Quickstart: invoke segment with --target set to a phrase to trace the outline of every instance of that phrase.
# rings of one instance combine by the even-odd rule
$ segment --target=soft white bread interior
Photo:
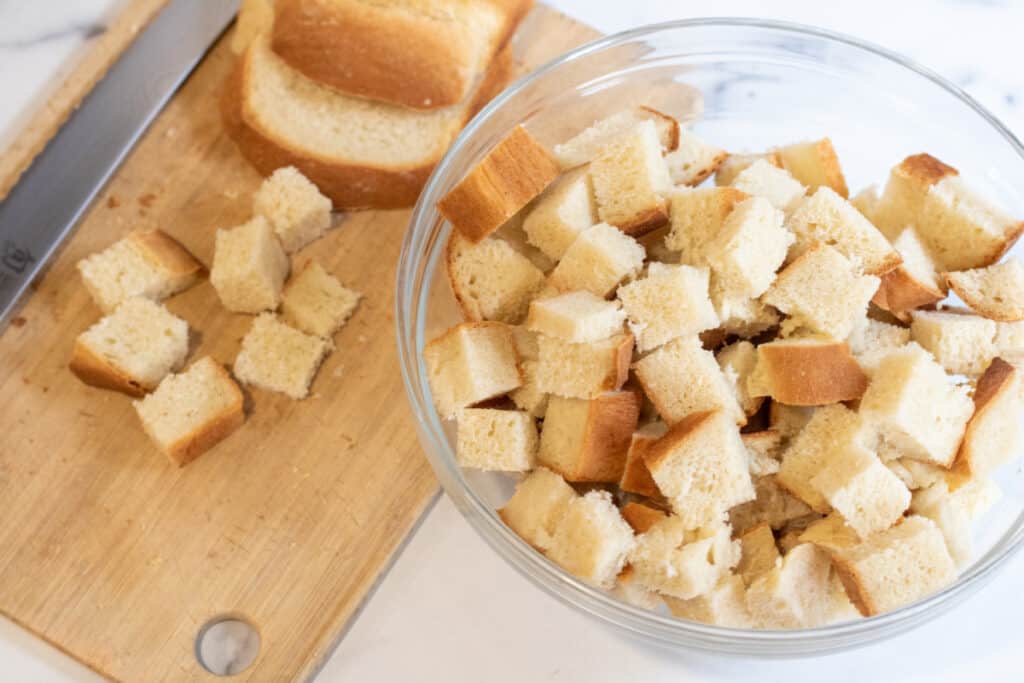
[[[940,282],[937,276],[935,263],[914,227],[907,227],[896,235],[892,242],[902,259],[902,263],[882,276],[879,288],[872,299],[873,303],[883,309],[896,314],[935,303],[946,297],[945,285]]]
[[[710,275],[708,269],[688,266],[651,263],[648,267],[646,276],[622,286],[617,290],[617,296],[628,319],[629,328],[636,338],[638,350],[642,352],[650,350],[679,337],[696,334],[717,326],[719,321],[709,296]]]
[[[991,474],[996,468],[1020,455],[1022,446],[1022,430],[1020,417],[1024,403],[1021,392],[1021,370],[998,357],[993,359],[977,383],[973,396],[974,410],[966,427],[953,469],[955,475],[954,484],[961,485],[966,478],[980,478]]]
[[[748,610],[754,623],[763,628],[786,629],[811,628],[823,624],[829,616],[828,610],[831,592],[830,576],[831,564],[829,554],[813,544],[804,543],[792,548],[782,559],[781,563],[756,579],[748,586],[746,596]]]
[[[559,260],[581,231],[597,223],[597,214],[590,177],[585,167],[566,173],[545,190],[526,210],[522,225],[529,242],[552,259]]]
[[[460,411],[457,416],[457,443],[456,458],[461,466],[483,470],[507,472],[524,472],[533,469],[536,464],[539,440],[536,424],[527,412],[486,408],[468,408]]]
[[[783,226],[783,213],[762,197],[753,197],[736,205],[722,226],[721,230],[710,239],[704,250],[706,260],[714,274],[717,285],[732,299],[752,299],[761,296],[775,280],[776,272],[786,259],[787,252],[794,241],[794,235]]]
[[[558,473],[571,482],[598,482],[617,483],[622,477],[633,433],[636,428],[640,407],[639,396],[633,391],[606,392],[590,400],[556,397],[550,399],[546,412],[541,434],[538,457],[541,464]]]
[[[269,222],[262,216],[257,216],[247,222],[230,230],[218,230],[216,234],[214,259],[210,274],[210,280],[224,307],[233,312],[254,313],[276,309],[279,304],[284,283],[290,268],[290,263]]]
[[[670,231],[665,238],[665,245],[671,251],[680,252],[679,259],[681,263],[693,265],[704,265],[705,246],[721,231],[726,220],[738,204],[749,198],[747,194],[731,187],[698,188],[676,187],[669,194]]]
[[[695,186],[700,184],[714,173],[728,155],[725,151],[708,143],[687,129],[681,127],[678,148],[666,155],[665,160],[669,170],[672,184],[677,185]]]
[[[739,543],[731,539],[731,530],[727,524],[718,523],[698,529],[690,529],[682,519],[673,515],[661,520],[637,537],[635,546],[628,558],[637,581],[664,596],[687,600],[706,594],[738,563],[740,555]]]
[[[912,339],[933,355],[946,371],[971,377],[979,376],[999,350],[996,344],[997,324],[991,320],[958,310],[953,309],[941,311],[914,311],[912,315],[911,334]]]
[[[759,160],[763,160],[777,168],[782,168],[781,157],[774,151],[760,153],[737,153],[729,154],[723,159],[715,173],[715,186],[729,186],[741,172]]]
[[[331,339],[306,334],[286,324],[273,314],[263,313],[256,318],[242,341],[241,349],[234,363],[233,372],[238,379],[248,385],[285,394],[294,399],[306,398],[316,373],[327,354],[334,348]]]
[[[578,497],[574,489],[557,474],[543,467],[536,467],[516,487],[514,494],[504,506],[497,512],[505,523],[529,544],[545,552],[550,547],[557,529],[567,510],[569,502]]]
[[[253,213],[266,217],[271,224],[285,251],[291,253],[320,238],[331,225],[331,202],[304,176],[293,166],[276,169],[259,187],[253,198]]]
[[[600,223],[582,231],[568,248],[548,278],[548,284],[560,291],[585,290],[606,298],[625,280],[636,276],[642,270],[645,254],[644,249],[636,240],[614,227],[605,223]]]
[[[733,187],[747,194],[764,198],[774,207],[779,210],[788,211],[793,209],[808,189],[786,171],[764,159],[758,159],[739,172],[731,182]]]
[[[330,337],[343,326],[355,310],[362,296],[359,292],[346,288],[317,262],[309,260],[288,280],[284,287],[281,298],[281,311],[284,322],[306,333],[322,337]]]
[[[548,557],[578,578],[594,586],[610,589],[613,585],[635,543],[633,531],[621,516],[614,504],[610,492],[594,490],[570,500],[565,514],[557,528],[548,551]]]
[[[633,352],[634,340],[631,334],[621,334],[594,342],[576,344],[543,335],[538,337],[539,349],[536,379],[538,391],[569,398],[592,398],[602,393],[619,389],[626,381]]]
[[[538,295],[546,282],[544,274],[529,258],[518,252],[506,241],[497,237],[488,237],[475,244],[453,231],[446,246],[446,268],[450,287],[463,314],[468,320],[494,320],[515,324],[525,319],[531,300]]]
[[[584,343],[602,340],[623,332],[625,314],[619,302],[606,300],[588,291],[573,291],[540,300],[533,301],[530,305],[526,326],[530,331],[574,343]]]
[[[836,152],[830,138],[826,137],[818,140],[796,143],[779,147],[773,150],[780,160],[783,167],[812,192],[823,186],[827,186],[843,198],[848,197],[848,187]]]
[[[948,284],[965,303],[982,316],[996,321],[1017,321],[1024,320],[1024,266],[1016,259],[1010,259],[1005,262],[982,268],[964,271],[944,273],[943,277]]]
[[[555,146],[553,150],[554,154],[564,169],[572,169],[589,163],[611,142],[623,134],[635,129],[641,122],[648,121],[654,124],[661,153],[673,152],[679,145],[680,129],[678,122],[673,117],[643,105],[624,110],[596,122],[568,140]]]

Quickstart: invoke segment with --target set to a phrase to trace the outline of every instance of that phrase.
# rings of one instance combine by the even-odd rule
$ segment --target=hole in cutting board
[[[249,668],[258,656],[261,644],[259,633],[253,625],[236,616],[219,616],[210,620],[200,628],[196,638],[195,655],[202,667],[210,673],[220,676],[231,676],[242,672]]]

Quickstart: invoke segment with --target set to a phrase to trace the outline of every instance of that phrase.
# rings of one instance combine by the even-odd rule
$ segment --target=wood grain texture
[[[251,194],[260,180],[223,133],[217,106],[219,90],[233,63],[226,38],[215,48],[163,112],[97,200],[0,343],[0,612],[107,677],[123,681],[214,681],[193,659],[194,639],[201,625],[217,615],[241,615],[258,627],[263,647],[255,665],[234,680],[285,681],[309,679],[318,669],[344,627],[438,488],[419,447],[398,370],[393,327],[394,270],[409,211],[362,212],[345,216],[334,230],[297,256],[316,258],[345,284],[367,294],[313,383],[311,398],[301,402],[258,390],[247,395],[248,422],[236,433],[183,470],[172,466],[145,437],[128,397],[83,385],[66,368],[76,335],[101,316],[75,272],[74,263],[138,228],[159,227],[181,241],[208,266],[216,228],[238,224],[250,217]],[[170,309],[189,322],[194,334],[191,360],[207,354],[230,365],[253,318],[225,312],[207,280],[167,302]],[[516,40],[519,62],[534,66],[595,35],[594,31],[538,6]],[[152,4],[141,0],[129,12]]]

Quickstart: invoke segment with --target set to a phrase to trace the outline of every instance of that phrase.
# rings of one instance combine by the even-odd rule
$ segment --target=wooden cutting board
[[[241,430],[183,470],[172,466],[144,436],[128,397],[82,385],[66,368],[74,337],[101,317],[76,275],[75,263],[137,228],[161,228],[177,238],[209,265],[215,228],[234,226],[250,217],[251,194],[260,180],[223,133],[217,107],[219,90],[233,62],[226,37],[216,45],[133,151],[85,217],[0,342],[0,612],[108,678],[124,681],[212,681],[193,656],[197,632],[208,620],[238,614],[256,626],[263,644],[257,661],[238,679],[277,682],[312,677],[439,487],[417,443],[398,368],[393,331],[393,285],[397,256],[410,211],[353,212],[322,240],[303,251],[366,296],[315,380],[310,398],[301,402],[258,390],[247,397],[248,421]],[[207,354],[230,365],[252,318],[227,313],[206,281],[167,302],[194,330],[193,360]],[[55,98],[33,135],[49,135],[158,5],[153,0],[136,0],[106,38]],[[516,35],[516,58],[527,69],[596,36],[594,31],[540,5]],[[26,139],[19,154],[31,156],[36,143]]]

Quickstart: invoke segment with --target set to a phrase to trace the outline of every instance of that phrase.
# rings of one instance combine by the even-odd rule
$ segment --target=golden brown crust
[[[981,435],[978,433],[988,411],[1005,392],[1013,390],[1015,386],[1013,382],[1018,371],[1016,367],[1001,358],[995,357],[977,382],[973,397],[975,410],[966,427],[963,439],[951,469],[950,484],[957,487],[976,474],[975,461],[975,450],[983,446]]]
[[[660,521],[666,518],[665,512],[656,508],[642,503],[634,502],[630,502],[623,506],[620,511],[621,515],[632,528],[636,534],[641,534],[645,533],[653,526]]]
[[[772,399],[784,404],[798,406],[826,405],[842,401],[859,399],[867,389],[868,378],[851,354],[846,342],[823,341],[819,343],[803,343],[780,341],[761,345],[758,349],[758,364],[765,364],[764,369],[758,368],[757,372],[767,379],[770,385]]]
[[[635,339],[633,335],[629,333],[622,335],[622,339],[618,346],[614,352],[614,361],[610,372],[604,387],[607,391],[616,390],[623,386],[627,380],[629,375],[629,369],[632,361]]]
[[[438,203],[438,209],[469,242],[476,243],[496,230],[531,200],[540,194],[561,172],[560,166],[552,154],[521,126],[517,126],[500,142],[446,195]]]
[[[639,237],[658,229],[668,224],[669,220],[669,216],[666,203],[663,201],[658,205],[650,208],[640,214],[635,216],[627,223],[618,223],[613,225],[624,233],[633,237]]]
[[[464,240],[458,232],[453,231],[446,242],[445,251],[445,270],[450,289],[464,319],[469,320],[481,320],[468,298],[454,276],[454,268],[458,250],[458,240]]]
[[[894,170],[900,175],[919,183],[926,185],[933,185],[946,177],[958,175],[958,170],[942,162],[936,158],[926,153],[921,153],[906,157]]]
[[[180,467],[189,463],[227,437],[245,422],[243,395],[237,384],[219,362],[215,363],[220,380],[230,385],[233,396],[231,403],[199,429],[170,444],[166,452],[169,458]]]
[[[183,276],[193,274],[197,279],[203,270],[202,264],[181,244],[165,233],[159,230],[134,231],[127,238],[137,246],[147,260],[156,265],[159,269],[176,276]]]
[[[641,105],[639,108],[651,115],[651,116],[668,124],[666,129],[667,135],[662,139],[663,153],[669,153],[677,149],[680,141],[680,127],[678,122],[675,118],[648,106]]]
[[[861,615],[866,617],[876,615],[881,611],[876,604],[871,600],[871,596],[865,587],[865,583],[854,565],[846,561],[841,553],[831,553],[833,567],[844,588],[849,599]]]
[[[631,437],[636,427],[639,415],[640,401],[636,393],[631,391],[606,392],[589,401],[587,417],[582,441],[572,470],[567,472],[551,467],[568,481],[575,483],[618,483],[622,476]]]
[[[144,387],[129,375],[92,351],[81,339],[77,338],[75,342],[72,357],[69,363],[69,368],[83,383],[96,387],[115,390],[133,397],[143,397],[151,387]]]
[[[710,163],[699,171],[686,185],[691,187],[699,185],[716,172],[728,156],[728,152],[722,151],[714,157]]]
[[[799,143],[792,147],[802,147],[811,146],[811,152],[814,156],[816,161],[816,170],[822,174],[824,182],[822,184],[829,187],[845,199],[849,197],[849,190],[836,152],[830,138],[826,137],[811,143]],[[782,148],[781,152],[776,152],[781,158],[781,167],[792,172],[785,162],[786,148]]]
[[[642,457],[649,470],[654,470],[677,450],[678,445],[690,438],[691,434],[701,428],[705,423],[713,418],[721,410],[709,410],[690,414],[669,428],[665,435],[649,447]]]
[[[1024,220],[1010,225],[1004,236],[1004,240],[989,259],[977,267],[983,267],[992,265],[999,261],[1016,243],[1024,233]]]
[[[661,492],[650,473],[644,461],[644,455],[658,438],[642,434],[633,434],[627,453],[623,473],[618,486],[623,491],[653,498],[661,496]]]
[[[871,301],[880,308],[895,314],[933,304],[945,298],[945,293],[917,279],[904,266],[899,265],[894,269],[881,275],[881,281],[879,287]]]
[[[941,276],[950,288],[974,311],[983,317],[993,320],[1004,322],[1012,322],[1024,319],[1019,315],[1010,312],[998,305],[994,306],[983,296],[975,296],[975,292],[970,289],[962,279],[963,271],[941,273]]]
[[[471,64],[473,47],[460,30],[446,30],[455,24],[424,15],[419,16],[374,3],[331,0],[277,0],[271,48],[291,66],[308,77],[343,93],[420,109],[433,109],[455,105],[465,98],[476,76],[475,69],[482,71],[511,35],[532,6],[532,0],[506,0],[482,3],[481,11],[494,7],[502,16],[500,27],[478,65]]]

